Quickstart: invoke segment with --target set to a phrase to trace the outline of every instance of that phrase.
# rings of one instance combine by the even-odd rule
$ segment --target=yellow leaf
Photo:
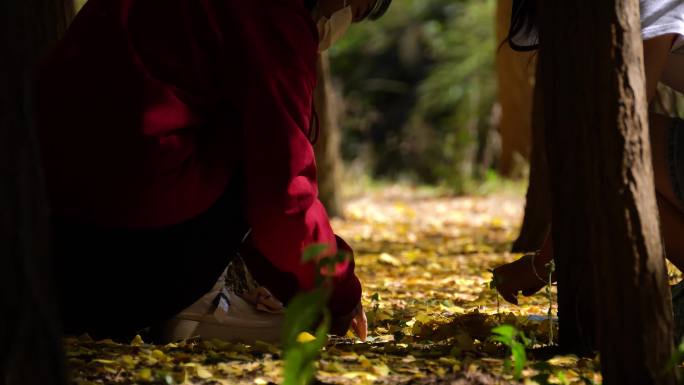
[[[264,379],[259,377],[254,380],[254,383],[257,385],[267,385],[269,383],[268,381]]]
[[[307,343],[316,340],[316,337],[315,337],[311,334],[307,332],[301,332],[297,337],[297,341],[300,343]]]
[[[353,379],[358,379],[356,378],[364,379],[367,381],[376,381],[377,377],[369,373],[365,372],[352,371],[352,372],[345,373],[343,376],[344,378]]]
[[[554,366],[565,367],[571,367],[576,365],[579,359],[575,356],[557,356],[547,361],[550,364]]]
[[[438,361],[440,364],[444,364],[450,366],[454,366],[459,364],[460,363],[459,361],[449,357],[440,357]]]
[[[203,367],[199,366],[198,368],[197,366],[197,376],[202,379],[208,379],[213,377],[213,375],[210,371]]]
[[[119,358],[122,365],[123,366],[129,369],[132,369],[134,366],[135,368],[135,362],[134,358],[130,355],[124,355]]]
[[[228,363],[222,362],[217,365],[218,370],[219,370],[225,374],[241,376],[244,372],[244,368],[243,370],[242,366],[237,365],[233,362],[234,363]]]
[[[335,373],[342,373],[346,371],[346,370],[343,366],[338,363],[334,362],[326,362],[326,363],[322,365],[322,369],[328,372]]]
[[[111,365],[116,364],[116,361],[109,360],[103,359],[95,359],[90,362],[97,363],[99,363],[105,365]]]
[[[352,352],[340,352],[339,357],[340,359],[344,361],[349,362],[357,361],[359,358],[359,357],[355,352],[351,351]]]
[[[152,354],[152,357],[161,362],[166,362],[167,358],[165,354],[161,351],[157,349],[154,349],[151,354]]]
[[[445,306],[444,304],[440,304],[440,310],[455,314],[459,314],[467,312],[466,311],[465,309],[459,306]]]
[[[367,368],[372,368],[373,366],[373,365],[370,360],[363,355],[362,355],[358,357],[358,361],[361,365],[362,367]]]
[[[493,217],[491,221],[491,225],[495,228],[505,228],[505,221],[501,218],[497,217]]]
[[[144,343],[140,335],[136,335],[129,345],[134,346],[142,346]]]
[[[408,355],[402,359],[402,362],[407,363],[411,363],[416,361],[415,357],[411,355]]]
[[[391,255],[387,253],[382,253],[379,257],[379,262],[382,264],[388,265],[392,266],[397,267],[401,265],[401,263],[398,259]]]
[[[139,370],[137,374],[137,379],[141,381],[149,382],[153,380],[152,372],[150,368],[144,368],[140,370]]]
[[[189,381],[187,372],[184,370],[180,371],[176,371],[172,373],[172,378],[174,382],[180,384],[184,384]]]
[[[429,323],[431,321],[431,317],[425,312],[421,312],[415,316],[416,321],[420,323],[425,324]]]
[[[386,364],[382,363],[381,364],[375,365],[373,367],[373,371],[376,375],[381,376],[387,376],[390,374],[390,370],[388,366]]]

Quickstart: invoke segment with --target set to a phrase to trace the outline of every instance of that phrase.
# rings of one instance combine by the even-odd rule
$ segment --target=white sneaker
[[[257,285],[246,270],[242,272],[247,276],[240,284],[234,285],[227,281],[226,276],[234,276],[233,271],[229,272],[230,266],[219,278],[213,288],[196,302],[168,321],[161,327],[160,334],[161,343],[165,343],[197,337],[208,340],[218,339],[230,342],[252,343],[259,341],[274,343],[280,341],[284,319],[284,308],[266,289]],[[239,290],[241,295],[235,293]]]

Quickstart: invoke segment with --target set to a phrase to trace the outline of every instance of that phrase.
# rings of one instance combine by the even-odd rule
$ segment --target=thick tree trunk
[[[342,162],[340,152],[340,131],[336,98],[331,81],[329,59],[327,53],[322,53],[317,65],[318,73],[318,85],[315,91],[314,100],[320,131],[318,141],[315,146],[318,175],[319,197],[331,216],[342,215],[342,204],[340,190],[342,175]]]
[[[673,349],[671,301],[660,237],[648,132],[638,0],[545,0],[540,2],[541,74],[553,203],[553,233],[558,272],[561,342],[566,347],[582,348],[593,343],[600,349],[604,384],[675,384],[674,373],[663,371]],[[593,308],[594,323],[584,310]]]
[[[32,104],[33,94],[33,70],[38,60],[64,29],[65,19],[63,2],[50,0],[0,0],[0,24],[3,28],[0,38],[0,125],[0,385],[40,385],[63,384],[65,378],[62,362],[62,350],[57,318],[57,311],[51,290],[49,255],[49,234],[48,213],[38,155]]]
[[[516,155],[528,160],[530,156],[530,148],[532,105],[535,61],[532,54],[514,51],[507,44],[503,44],[497,49],[496,63],[498,87],[498,100],[501,106],[501,120],[499,126],[499,130],[501,137],[501,157],[499,165],[499,171],[502,175],[510,176],[514,173]],[[512,0],[499,0],[497,7],[497,42],[503,42],[507,35],[511,18]]]
[[[539,83],[535,86],[532,125],[532,146],[530,164],[530,171],[524,215],[519,236],[513,244],[512,252],[520,253],[536,251],[540,249],[550,229],[551,219],[551,199],[549,187],[549,176],[545,132],[543,117],[543,94]]]

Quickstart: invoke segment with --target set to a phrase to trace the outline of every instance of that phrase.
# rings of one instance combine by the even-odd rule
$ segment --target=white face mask
[[[329,18],[322,16],[317,22],[317,26],[319,34],[319,52],[322,52],[330,48],[338,39],[344,35],[347,30],[351,25],[353,21],[353,12],[351,6],[347,6],[345,0],[343,8],[333,13]]]

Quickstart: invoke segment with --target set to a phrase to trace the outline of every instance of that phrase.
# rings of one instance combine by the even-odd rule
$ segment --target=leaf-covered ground
[[[515,236],[522,213],[523,201],[519,194],[497,194],[486,197],[459,197],[441,196],[436,192],[395,186],[364,194],[351,200],[346,208],[345,219],[334,221],[334,229],[352,244],[356,251],[358,273],[365,286],[364,301],[370,324],[370,337],[365,344],[350,338],[331,339],[318,364],[317,381],[327,384],[435,384],[580,383],[600,383],[596,360],[559,357],[542,361],[529,360],[520,381],[515,381],[505,362],[509,354],[507,348],[489,341],[491,329],[500,324],[514,325],[532,339],[532,344],[537,347],[548,343],[551,324],[548,319],[549,296],[544,292],[522,300],[520,308],[501,302],[488,284],[492,278],[489,269],[518,257],[506,252]],[[278,347],[262,343],[250,346],[212,341],[192,340],[164,346],[147,345],[138,337],[128,345],[79,337],[67,339],[67,354],[76,384],[122,384],[145,383],[168,384],[258,384],[279,383],[282,364]],[[550,295],[555,302],[555,288]]]

